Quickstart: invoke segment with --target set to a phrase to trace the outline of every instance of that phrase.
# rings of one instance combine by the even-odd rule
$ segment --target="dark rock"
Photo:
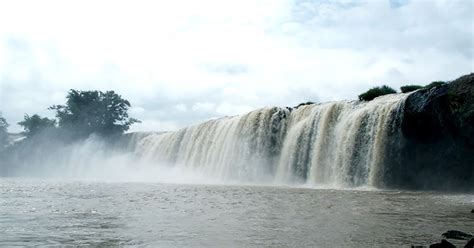
[[[474,213],[474,209],[473,210],[472,208],[471,213]]]
[[[473,235],[466,233],[465,233],[461,231],[454,230],[450,230],[442,234],[443,237],[449,239],[470,240],[469,239],[473,238]]]
[[[439,243],[436,243],[429,246],[431,248],[456,248],[456,246],[444,239]]]
[[[315,104],[314,102],[309,101],[307,102],[301,103],[294,107],[292,107],[296,109],[303,106]]]
[[[459,78],[449,83],[421,89],[408,96],[400,118],[401,133],[391,134],[390,139],[394,144],[390,144],[392,151],[387,151],[387,162],[384,181],[387,187],[413,189],[443,190],[474,191],[474,151],[474,73]]]
[[[468,242],[464,247],[465,248],[474,248],[474,238],[473,238],[469,241]]]
[[[410,92],[423,88],[423,86],[417,85],[406,85],[401,87],[400,86],[400,90],[402,93],[406,93]]]

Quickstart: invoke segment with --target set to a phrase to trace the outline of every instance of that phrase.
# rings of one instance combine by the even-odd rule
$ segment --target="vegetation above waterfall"
[[[374,99],[375,98],[383,95],[392,94],[396,93],[396,90],[386,85],[385,85],[378,87],[374,87],[363,93],[358,96],[360,101],[369,101]]]
[[[370,101],[380,96],[397,93],[396,90],[386,85],[381,85],[383,86],[374,87],[363,93],[358,96],[359,100],[362,101]],[[430,89],[447,85],[447,83],[443,81],[435,81],[425,86],[415,85],[409,85],[401,86],[400,89],[401,93],[407,93],[415,91],[421,89],[429,90]]]

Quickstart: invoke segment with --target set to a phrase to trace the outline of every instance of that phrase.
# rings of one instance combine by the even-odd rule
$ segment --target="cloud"
[[[163,130],[174,129],[220,116],[241,114],[252,109],[271,105],[294,106],[301,102],[353,99],[363,90],[381,83],[397,87],[403,84],[422,84],[437,80],[449,80],[473,70],[473,3],[469,1],[408,1],[404,0],[370,1],[249,0],[235,1],[204,0],[200,1],[84,1],[70,2],[46,0],[42,1],[20,1],[0,2],[0,109],[11,124],[21,121],[24,113],[52,116],[47,106],[63,103],[67,91],[72,88],[81,89],[115,90],[133,103],[131,114],[143,121],[132,130]],[[10,131],[19,131],[18,125],[12,125]]]
[[[232,75],[244,74],[248,72],[249,68],[245,65],[237,64],[227,64],[223,63],[225,64],[212,64],[204,65],[204,69],[205,67],[209,72],[214,73],[220,73]]]

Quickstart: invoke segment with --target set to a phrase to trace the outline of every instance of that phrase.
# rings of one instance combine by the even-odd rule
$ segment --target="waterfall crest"
[[[273,107],[256,110],[244,115],[223,118],[188,127],[175,132],[148,135],[135,142],[135,152],[141,159],[170,166],[186,168],[199,173],[224,180],[235,180],[247,182],[265,182],[271,183],[325,185],[337,187],[354,187],[363,186],[376,187],[383,184],[380,177],[384,170],[384,155],[388,145],[397,143],[388,141],[393,133],[399,132],[399,120],[407,94],[395,94],[377,98],[370,102],[344,101],[305,105],[294,109]]]

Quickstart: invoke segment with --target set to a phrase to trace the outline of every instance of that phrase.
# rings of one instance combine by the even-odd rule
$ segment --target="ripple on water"
[[[129,183],[35,182],[0,179],[0,191],[2,195],[0,202],[0,246],[69,246],[135,246],[139,245],[167,247],[238,246],[278,246],[295,247],[320,246],[324,247],[399,246],[415,244],[428,244],[440,240],[440,234],[452,228],[474,233],[474,214],[469,214],[473,204],[473,195],[453,195],[422,192],[369,191],[359,190],[355,191],[301,188],[245,186],[174,185]]]

